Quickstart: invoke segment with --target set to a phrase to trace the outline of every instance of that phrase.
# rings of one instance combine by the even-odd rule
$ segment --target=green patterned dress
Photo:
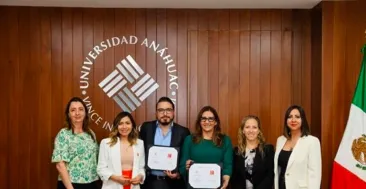
[[[58,162],[62,161],[66,162],[66,166],[72,183],[79,183],[81,184],[90,183],[99,179],[96,170],[97,166],[98,146],[97,142],[95,142],[89,134],[85,132],[77,134],[73,134],[71,130],[66,129],[68,128],[63,128],[57,135],[55,141],[54,148],[52,156],[52,162]],[[61,181],[60,175],[57,179]]]

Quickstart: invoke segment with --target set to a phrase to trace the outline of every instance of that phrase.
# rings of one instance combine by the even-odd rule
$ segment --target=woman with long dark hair
[[[101,141],[97,171],[103,182],[102,189],[140,189],[140,184],[142,184],[145,178],[145,171],[144,167],[145,165],[144,144],[142,140],[138,139],[138,133],[136,124],[132,116],[129,112],[120,112],[115,118],[113,122],[113,128],[109,137]]]
[[[275,177],[274,181],[275,185],[275,189],[292,189],[296,188],[311,189],[319,189],[321,182],[321,149],[319,139],[314,136],[310,135],[310,128],[304,111],[302,107],[296,105],[292,105],[286,111],[284,119],[284,124],[283,135],[277,139],[275,156],[274,161],[274,171]]]
[[[230,138],[226,135],[221,132],[221,125],[219,117],[217,111],[213,107],[209,106],[204,106],[200,111],[197,117],[195,126],[195,130],[194,134],[187,136],[183,144],[180,165],[180,171],[181,175],[186,176],[192,162],[199,163],[214,163],[218,164],[222,166],[222,180],[221,189],[226,189],[228,185],[232,171],[232,165],[233,153],[232,144]]]

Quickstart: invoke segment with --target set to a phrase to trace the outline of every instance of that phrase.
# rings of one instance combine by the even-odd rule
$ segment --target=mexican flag
[[[360,73],[354,95],[350,109],[349,117],[345,131],[333,164],[332,182],[331,189],[366,189],[366,56],[364,54]],[[362,53],[365,53],[366,49],[366,45],[362,48]]]

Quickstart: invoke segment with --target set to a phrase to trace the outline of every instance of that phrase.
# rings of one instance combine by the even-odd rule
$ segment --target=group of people
[[[220,189],[282,189],[319,189],[321,181],[321,153],[319,140],[315,137],[310,135],[310,129],[303,109],[296,105],[289,107],[285,114],[283,134],[277,139],[276,148],[272,145],[265,142],[260,121],[257,116],[249,115],[244,118],[238,130],[238,137],[237,146],[233,148],[230,137],[222,133],[220,119],[216,110],[210,106],[203,107],[198,114],[192,134],[188,129],[174,122],[175,106],[171,99],[167,97],[161,97],[156,104],[156,120],[144,123],[138,128],[133,117],[129,112],[121,112],[114,118],[112,130],[109,137],[102,140],[99,145],[93,132],[89,127],[89,117],[86,105],[81,98],[75,97],[68,102],[65,111],[65,126],[56,136],[51,162],[55,162],[59,175],[57,189],[92,189],[97,188],[97,182],[100,178],[103,182],[102,189],[184,189],[191,188],[188,178],[189,169],[195,163],[219,164],[221,169]],[[147,164],[149,157],[149,149],[153,146],[164,146],[178,149],[177,169],[171,170],[161,170],[151,169]]]

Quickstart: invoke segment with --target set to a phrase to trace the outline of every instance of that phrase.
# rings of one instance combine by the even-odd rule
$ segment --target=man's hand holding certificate
[[[194,188],[211,188],[211,189],[220,187],[221,173],[221,169],[219,165],[215,164],[203,164],[195,163],[190,166],[189,171],[189,184]]]
[[[147,164],[150,169],[157,170],[171,171],[177,168],[178,154],[178,152],[176,148],[170,147],[153,146],[149,149],[148,160],[148,164]]]

